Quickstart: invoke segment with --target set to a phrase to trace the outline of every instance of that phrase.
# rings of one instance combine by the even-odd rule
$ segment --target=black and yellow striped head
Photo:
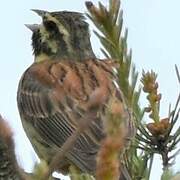
[[[81,13],[77,12],[59,11],[61,12],[50,12],[39,10],[32,10],[42,17],[42,24],[38,25],[33,25],[27,26],[33,31],[32,40],[32,44],[35,56],[35,61],[41,61],[47,57],[53,59],[57,59],[61,58],[68,59],[74,59],[81,60],[90,58],[94,58],[94,54],[91,47],[89,31],[88,25],[85,21],[84,17]]]

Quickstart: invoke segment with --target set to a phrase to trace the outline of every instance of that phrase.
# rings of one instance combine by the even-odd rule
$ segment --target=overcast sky
[[[122,5],[124,12],[124,26],[129,28],[128,46],[133,49],[133,61],[136,65],[139,71],[142,72],[142,69],[148,70],[152,69],[158,73],[158,80],[160,84],[160,90],[163,95],[161,109],[161,116],[166,118],[168,110],[168,106],[171,101],[174,105],[179,89],[179,87],[175,73],[174,65],[176,64],[180,67],[179,59],[180,59],[179,47],[180,37],[180,24],[179,20],[180,16],[180,0],[152,0],[148,1],[142,0],[123,0]],[[36,158],[23,132],[17,109],[16,100],[16,94],[18,82],[22,74],[25,70],[33,61],[31,45],[31,32],[23,24],[36,23],[40,22],[40,18],[34,13],[29,10],[32,9],[42,9],[51,11],[64,10],[87,12],[83,0],[25,0],[27,1],[19,0],[14,1],[10,0],[1,2],[0,13],[1,20],[0,31],[0,46],[1,50],[0,71],[0,112],[10,123],[13,128],[16,142],[16,150],[19,163],[29,171],[31,170],[33,163]],[[154,168],[153,166],[152,180],[156,179],[158,180],[161,172],[161,163],[158,156]],[[92,44],[97,56],[101,58],[101,54],[99,50],[99,43],[92,33]],[[108,0],[101,0],[104,4],[108,4]],[[180,163],[180,159],[178,156],[176,164]],[[174,170],[178,170],[177,166]],[[98,1],[94,0],[95,4]]]

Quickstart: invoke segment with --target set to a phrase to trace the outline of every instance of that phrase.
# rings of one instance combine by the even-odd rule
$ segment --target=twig
[[[180,75],[177,65],[175,65],[176,74],[178,79],[179,85],[180,83]]]
[[[150,159],[150,163],[148,171],[147,179],[151,178],[150,177],[152,166],[154,158],[154,154],[152,154]]]

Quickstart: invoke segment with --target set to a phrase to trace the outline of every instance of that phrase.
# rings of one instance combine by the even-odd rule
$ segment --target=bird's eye
[[[52,31],[57,29],[57,28],[56,24],[52,21],[45,21],[44,24],[47,30]]]

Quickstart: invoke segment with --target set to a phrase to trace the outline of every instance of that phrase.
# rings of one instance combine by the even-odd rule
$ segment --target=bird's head
[[[72,59],[81,60],[95,57],[91,47],[89,31],[88,25],[85,21],[84,17],[81,13],[77,12],[59,11],[61,12],[49,12],[41,10],[32,10],[42,17],[42,23],[38,25],[36,24],[30,25],[26,25],[29,29],[33,31],[32,40],[32,44],[34,52],[35,57],[35,61],[41,61],[45,59],[57,59],[61,58],[66,59]]]

